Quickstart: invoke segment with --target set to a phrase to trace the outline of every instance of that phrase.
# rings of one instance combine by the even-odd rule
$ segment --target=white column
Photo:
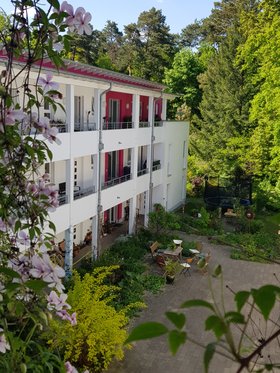
[[[131,169],[132,177],[135,181],[137,177],[138,167],[138,147],[135,147],[131,149]]]
[[[154,121],[154,104],[153,106],[154,99],[153,97],[149,97],[148,110],[148,120],[150,124],[151,127]]]
[[[129,226],[128,233],[131,234],[135,233],[136,214],[136,196],[133,196],[129,201]]]
[[[96,124],[96,129],[99,129],[100,122],[102,123],[101,113],[100,108],[100,93],[101,93],[100,89],[94,89],[94,121]]]
[[[70,132],[74,132],[74,120],[75,116],[74,109],[74,85],[70,84],[66,84],[66,103],[65,107],[66,113],[66,122],[68,127],[68,131]]]
[[[149,190],[145,191],[147,192],[144,192],[145,203],[144,212],[144,226],[146,227],[148,226],[148,222],[149,206]]]
[[[92,219],[92,252],[92,256],[93,260],[96,260],[98,255],[97,251],[98,237],[98,231],[97,216],[94,216]]]
[[[167,114],[167,100],[166,98],[162,98],[162,109],[161,118],[164,122],[166,120]]]
[[[139,128],[139,124],[140,106],[140,95],[136,94],[134,94],[133,97],[132,114],[132,121],[134,125],[134,128]]]
[[[71,158],[67,160],[66,161],[66,188],[67,202],[71,204],[73,203],[74,197],[74,160],[75,159]],[[70,214],[71,212],[71,205],[70,207]]]
[[[72,225],[70,225],[70,226],[65,232],[65,261],[64,265],[66,276],[69,277],[72,275],[73,259],[73,234],[74,230]]]

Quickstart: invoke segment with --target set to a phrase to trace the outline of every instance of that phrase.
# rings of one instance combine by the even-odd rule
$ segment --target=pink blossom
[[[74,312],[70,317],[70,314],[68,320],[70,321],[72,326],[73,326],[77,325],[76,312]]]
[[[30,241],[29,237],[25,231],[20,231],[18,234],[18,242],[22,244],[27,246],[30,245]]]
[[[78,34],[81,35],[84,33],[88,35],[90,35],[92,34],[92,30],[90,26],[89,27],[89,22],[90,22],[92,17],[90,13],[89,12],[81,11],[83,10],[78,11],[79,7],[76,11],[75,16],[74,24],[76,28]],[[82,8],[81,8],[81,9],[85,10]]]
[[[70,305],[65,302],[67,298],[67,294],[63,293],[62,293],[59,297],[55,291],[51,291],[51,292],[47,298],[48,302],[48,308],[51,310],[55,309],[56,311],[60,311],[63,309],[69,309],[71,308]]]
[[[77,369],[73,366],[71,364],[68,360],[65,364],[66,372],[67,373],[78,373]]]
[[[56,142],[59,146],[61,143],[61,141],[56,137],[58,133],[58,129],[55,127],[49,127],[43,134],[44,137],[50,141],[50,143]]]
[[[57,90],[59,88],[59,84],[55,82],[52,82],[53,75],[48,73],[47,72],[46,77],[47,78],[39,77],[38,82],[38,84],[42,86],[45,93],[51,90]]]
[[[10,346],[6,339],[5,335],[1,332],[3,332],[3,330],[4,329],[0,328],[0,352],[4,353],[7,351],[5,350],[10,350]]]
[[[48,283],[48,287],[56,288],[62,294],[64,287],[61,280],[65,275],[64,269],[52,263],[48,254],[44,253],[42,257],[38,255],[34,255],[32,258],[32,265],[34,267],[30,270],[30,274],[35,278],[39,278]]]
[[[4,124],[8,126],[10,126],[14,125],[17,121],[21,121],[25,119],[26,115],[22,110],[8,108],[5,113],[3,118],[0,119],[0,132],[4,132]]]
[[[0,216],[0,231],[5,232],[7,231],[7,226],[4,222]]]

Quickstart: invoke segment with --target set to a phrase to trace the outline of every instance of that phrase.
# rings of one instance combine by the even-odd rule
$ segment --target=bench
[[[159,246],[160,245],[158,241],[155,241],[150,247],[151,254],[153,259],[155,260],[155,259],[157,255],[156,251],[158,250]]]

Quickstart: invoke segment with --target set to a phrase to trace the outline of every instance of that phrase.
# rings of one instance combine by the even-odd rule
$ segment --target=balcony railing
[[[59,205],[60,206],[68,203],[68,196],[65,194],[61,193],[61,195],[60,193],[58,197]]]
[[[153,163],[152,170],[155,171],[160,169],[161,167],[160,160],[157,160],[153,161]]]
[[[97,128],[96,123],[87,122],[85,123],[75,123],[74,127],[74,131],[76,132],[87,131],[95,131]]]
[[[146,128],[150,127],[150,122],[146,121],[140,121],[139,124],[139,128]]]
[[[143,175],[148,173],[148,169],[146,168],[144,169],[138,170],[137,175],[139,177]]]
[[[57,122],[53,120],[51,121],[50,122],[50,123],[52,127],[56,127],[57,128],[59,133],[63,133],[68,132],[68,127],[66,123],[60,122],[62,121]]]
[[[154,123],[154,127],[162,127],[163,125],[163,121],[155,121]]]
[[[114,186],[127,181],[131,178],[131,174],[127,174],[120,177],[109,180],[103,183],[102,188],[102,189],[106,189],[110,187]]]
[[[77,189],[74,189],[74,200],[76,200],[84,197],[94,193],[96,192],[95,186],[91,186],[91,187],[86,188],[74,187]]]
[[[103,125],[103,130],[108,130],[125,129],[129,129],[133,128],[133,122],[104,122]]]

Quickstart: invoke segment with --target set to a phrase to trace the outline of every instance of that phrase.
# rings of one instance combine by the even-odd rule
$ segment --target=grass
[[[265,232],[266,231],[270,233],[274,233],[278,232],[279,229],[280,231],[280,212],[272,215],[263,216],[263,217],[258,216],[258,220],[259,219],[263,220]]]

